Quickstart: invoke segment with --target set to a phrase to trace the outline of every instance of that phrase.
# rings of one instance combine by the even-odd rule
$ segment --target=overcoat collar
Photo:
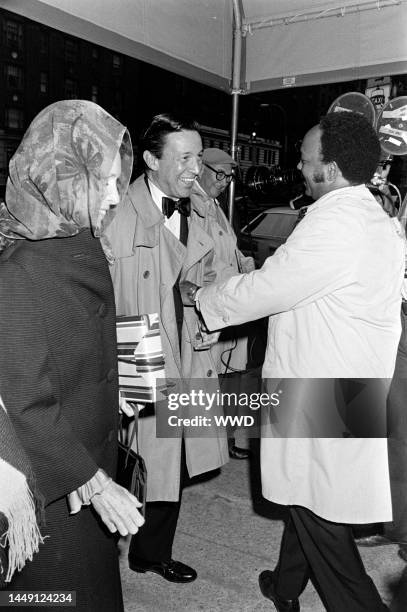
[[[132,251],[139,246],[153,247],[158,245],[160,241],[160,233],[164,228],[165,217],[152,200],[151,195],[145,183],[144,177],[140,175],[131,185],[128,192],[128,198],[140,220],[136,225],[134,236],[131,242],[132,246]],[[183,267],[187,270],[208,253],[213,247],[213,241],[197,222],[196,216],[203,218],[205,214],[204,204],[191,202],[192,209],[189,226],[189,236],[188,243],[193,247],[187,248],[168,231],[167,240],[171,245],[171,250],[176,259],[184,260]]]

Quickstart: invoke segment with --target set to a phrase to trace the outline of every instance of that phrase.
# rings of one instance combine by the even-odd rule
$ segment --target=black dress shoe
[[[300,607],[299,600],[297,599],[289,600],[283,599],[276,594],[273,582],[273,572],[269,570],[265,570],[259,574],[259,584],[262,594],[273,602],[278,612],[300,612]]]
[[[197,572],[192,568],[178,561],[172,560],[168,562],[152,562],[134,558],[129,559],[129,568],[133,571],[143,573],[150,571],[158,574],[168,581],[178,583],[186,583],[194,581],[197,577]]]
[[[250,450],[249,449],[245,449],[235,446],[237,445],[232,445],[234,446],[229,447],[229,455],[231,458],[238,459],[245,459],[249,458],[250,454]]]
[[[389,545],[397,543],[383,535],[379,534],[374,534],[376,535],[372,535],[356,538],[355,537],[355,542],[357,546],[368,547],[375,547]]]

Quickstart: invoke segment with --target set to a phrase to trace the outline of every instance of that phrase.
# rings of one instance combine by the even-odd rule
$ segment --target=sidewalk
[[[198,572],[198,579],[190,584],[172,584],[153,573],[137,574],[127,569],[126,541],[121,542],[121,562],[125,612],[274,612],[274,605],[261,595],[257,582],[260,571],[273,568],[277,561],[283,524],[284,509],[268,502],[261,497],[258,464],[258,445],[256,440],[250,440],[254,453],[251,461],[232,460],[218,473],[212,473],[197,483],[185,489],[174,547],[174,558],[193,566]],[[407,612],[407,565],[397,556],[397,545],[373,548],[361,548],[360,552],[368,572],[377,586],[386,604],[391,607],[392,612]],[[302,612],[323,612],[324,608],[310,582],[300,600]],[[239,445],[245,446],[249,441],[238,439]]]

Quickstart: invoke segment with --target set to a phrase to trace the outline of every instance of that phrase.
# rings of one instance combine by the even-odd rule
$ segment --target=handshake
[[[209,332],[199,311],[199,304],[196,300],[196,295],[200,287],[197,285],[189,281],[181,281],[179,285],[182,301],[184,306],[194,306],[199,313],[198,326],[195,336],[195,340],[193,343],[193,347],[195,351],[207,350],[217,342],[219,338],[220,332]]]
[[[196,299],[196,295],[200,287],[194,283],[186,280],[184,281],[180,281],[179,288],[184,306],[193,306],[197,307]]]

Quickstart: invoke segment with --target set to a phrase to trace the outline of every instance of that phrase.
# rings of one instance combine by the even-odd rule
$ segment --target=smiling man
[[[182,383],[182,391],[187,391],[190,379],[216,379],[216,369],[210,350],[196,351],[192,349],[199,328],[197,315],[193,308],[183,308],[178,284],[180,279],[186,278],[199,284],[213,282],[215,275],[212,269],[213,241],[205,231],[199,212],[190,204],[189,197],[193,184],[202,169],[202,141],[196,123],[165,114],[155,116],[144,134],[141,146],[146,172],[132,183],[127,196],[119,208],[114,224],[110,224],[108,235],[115,259],[111,269],[118,315],[128,316],[158,313],[165,363],[165,377],[171,380],[171,391],[176,392]],[[138,432],[139,451],[145,460],[148,474],[146,521],[139,538],[132,538],[129,551],[129,564],[131,569],[138,572],[152,571],[172,582],[192,582],[197,575],[194,569],[183,563],[172,559],[172,548],[179,512],[183,483],[188,475],[192,477],[219,467],[228,461],[226,433],[219,430],[219,438],[188,437],[156,438],[156,406],[149,404],[140,413]],[[189,406],[184,406],[183,416],[189,417]]]
[[[351,525],[391,520],[391,507],[386,438],[354,437],[342,431],[335,437],[327,429],[310,428],[318,405],[307,394],[307,388],[321,390],[322,379],[390,379],[393,374],[400,331],[401,288],[404,274],[405,243],[400,224],[386,214],[365,185],[373,175],[379,161],[380,146],[373,127],[360,115],[349,112],[329,113],[307,133],[302,144],[298,168],[302,173],[308,194],[315,200],[288,239],[259,269],[201,289],[187,287],[188,295],[199,307],[209,331],[269,316],[268,340],[263,370],[266,388],[276,379],[289,382],[297,391],[282,406],[281,415],[290,410],[289,428],[279,432],[279,416],[263,426],[261,445],[261,469],[263,496],[271,501],[288,507],[289,520],[285,527],[277,567],[260,573],[259,582],[262,594],[273,601],[278,611],[300,611],[299,597],[311,576],[326,608],[332,612],[380,612],[387,609],[365,570],[352,536]],[[335,402],[322,402],[324,416]]]

